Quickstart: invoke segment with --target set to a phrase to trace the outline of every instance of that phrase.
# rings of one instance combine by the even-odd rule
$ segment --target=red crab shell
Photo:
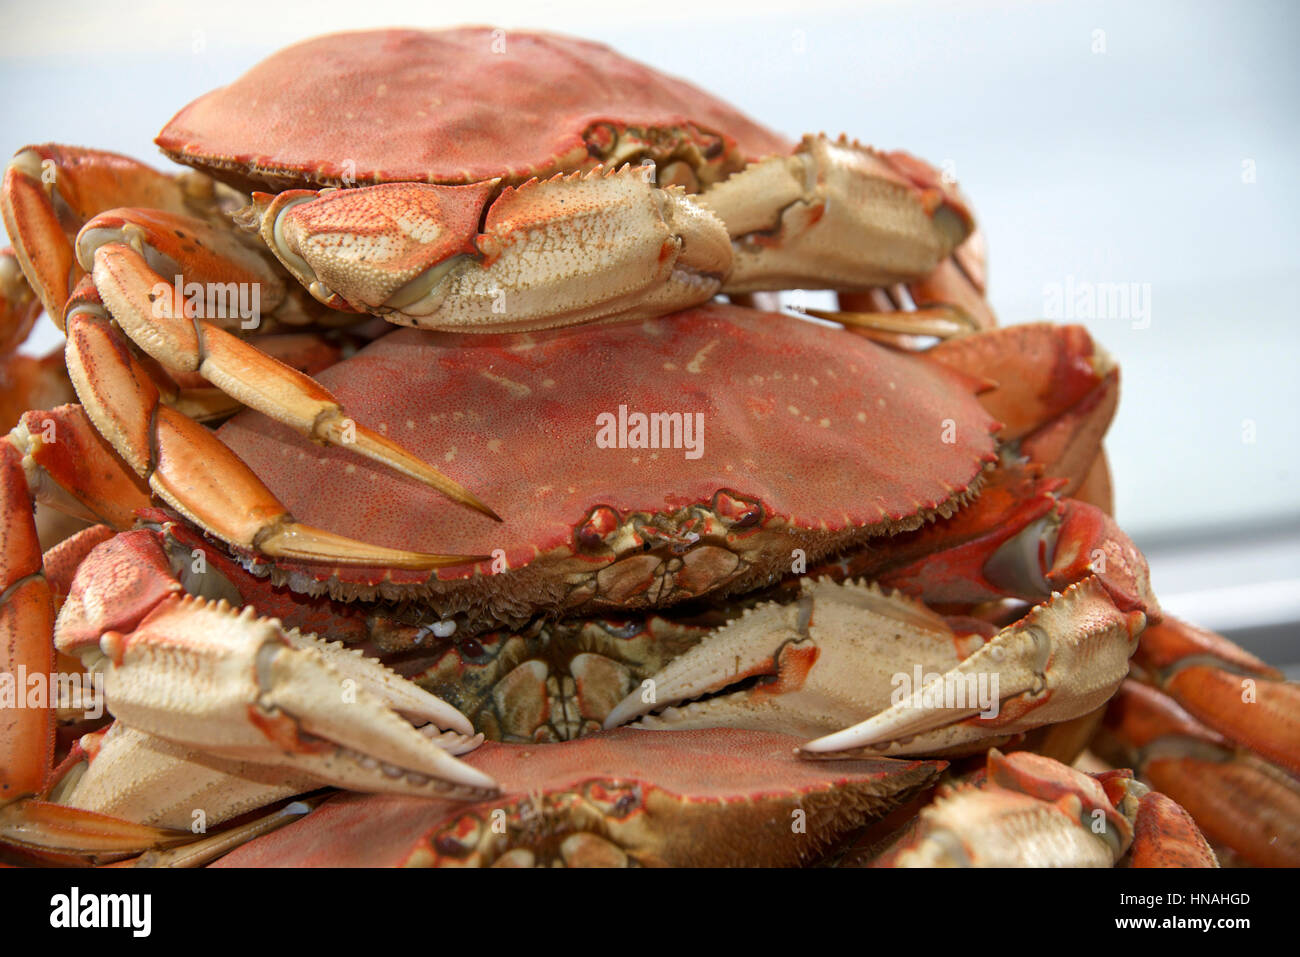
[[[384,432],[474,489],[505,518],[494,524],[406,479],[336,447],[322,448],[256,413],[241,413],[217,434],[259,474],[299,520],[391,548],[504,557],[510,571],[493,575],[489,564],[428,571],[277,564],[296,590],[364,598],[462,595],[442,611],[508,604],[516,615],[541,606],[556,610],[661,606],[718,589],[733,593],[790,572],[793,549],[803,549],[809,562],[882,533],[913,527],[961,505],[994,454],[994,422],[975,399],[971,379],[933,364],[791,316],[714,304],[653,320],[511,336],[453,335],[400,329],[319,375],[356,420]],[[602,448],[597,443],[599,415],[618,415],[622,405],[632,412],[702,414],[702,455],[690,459],[687,449]]]
[[[792,754],[798,738],[778,734],[720,729],[678,732],[650,732],[622,729],[558,746],[485,744],[467,758],[501,782],[503,797],[475,804],[387,795],[340,794],[301,820],[239,848],[219,861],[217,867],[278,866],[457,866],[505,863],[504,852],[512,846],[531,846],[539,858],[581,866],[610,866],[616,861],[582,852],[573,835],[603,836],[627,849],[617,858],[643,866],[787,866],[815,861],[824,849],[934,781],[946,762],[883,758],[829,762],[801,761]],[[795,813],[802,810],[808,829],[790,827]],[[598,839],[586,845],[589,852],[611,846]]]
[[[627,128],[694,142],[707,157],[723,154],[727,173],[743,165],[745,160],[789,151],[792,144],[687,82],[663,75],[600,44],[571,37],[470,27],[443,31],[387,30],[329,35],[295,44],[262,61],[234,83],[209,93],[182,109],[158,135],[156,142],[174,160],[199,167],[242,189],[310,185],[404,181],[458,184],[500,177],[516,182],[582,166],[592,153]]]

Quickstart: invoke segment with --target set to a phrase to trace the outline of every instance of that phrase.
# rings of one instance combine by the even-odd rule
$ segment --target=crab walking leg
[[[245,408],[241,402],[211,384],[197,372],[184,373],[168,370],[142,351],[135,354],[158,388],[163,403],[198,422],[228,416]],[[268,333],[257,338],[257,349],[309,377],[335,363],[342,357],[342,348],[325,340],[323,332],[303,332]],[[80,313],[106,319],[111,319],[90,276],[84,276],[68,300],[65,315]],[[61,381],[66,382],[66,397],[37,402],[29,402],[22,408],[44,408],[76,400],[64,366],[64,350],[61,346],[46,360],[56,362]]]
[[[275,255],[321,301],[333,307],[382,315],[397,323],[446,331],[491,332],[530,330],[617,318],[649,318],[705,302],[718,292],[732,261],[726,229],[712,213],[678,187],[657,188],[642,168],[626,167],[616,171],[598,169],[502,189],[497,179],[467,186],[396,183],[345,190],[291,190],[275,195],[255,194],[249,217]]]
[[[78,263],[88,274],[93,271],[96,250],[106,245],[129,246],[148,263],[160,286],[179,287],[183,293],[192,282],[203,295],[194,295],[195,317],[223,328],[257,329],[265,316],[271,316],[287,298],[286,283],[268,257],[246,244],[232,226],[222,230],[196,217],[155,209],[119,208],[102,212],[88,220],[78,233],[74,245]]]
[[[883,153],[842,138],[833,140],[823,135],[806,137],[790,156],[774,156],[754,164],[703,192],[702,201],[722,219],[733,242],[734,264],[723,291],[736,293],[800,287],[860,291],[918,279],[932,272],[973,231],[973,219],[963,199],[926,164],[903,153]]]
[[[189,172],[173,177],[161,173],[130,158],[107,152],[50,144],[28,146],[16,153],[6,170],[0,192],[0,208],[19,263],[51,318],[61,327],[67,297],[84,273],[73,252],[73,238],[82,224],[104,210],[122,206],[141,207],[185,215],[215,215],[220,203],[219,188],[206,176]]]
[[[1227,847],[1253,866],[1300,866],[1300,783],[1295,776],[1243,748],[1239,748],[1185,711],[1176,701],[1150,686],[1130,680],[1124,682],[1106,710],[1103,728],[1090,747],[1106,761],[1133,767],[1142,779],[1185,807],[1216,846]]]
[[[70,374],[86,402],[85,411],[97,430],[161,499],[229,545],[267,555],[308,561],[418,568],[432,568],[476,562],[480,556],[433,555],[373,546],[297,522],[249,468],[208,430],[160,403],[158,390],[107,320],[82,314],[69,316],[67,357]]]
[[[241,402],[299,430],[315,441],[345,447],[438,490],[449,498],[499,521],[499,517],[468,491],[387,438],[347,418],[337,400],[318,383],[218,327],[187,315],[185,303],[134,248],[118,243],[109,243],[95,248],[91,268],[95,286],[109,312],[129,338],[168,370],[198,373]],[[69,373],[83,401],[94,384],[87,382],[85,366],[68,356]],[[71,333],[72,314],[66,319]]]
[[[7,436],[7,444],[19,451],[29,494],[35,501],[91,522],[102,523],[119,530],[131,527],[137,510],[148,507],[151,503],[147,485],[119,457],[95,429],[81,405],[69,404],[49,410],[27,411]]]
[[[1103,787],[1111,803],[1133,826],[1133,842],[1129,851],[1128,866],[1139,868],[1158,868],[1181,867],[1215,868],[1220,866],[1217,856],[1189,812],[1169,796],[1153,790],[1133,777],[1133,772],[1127,768],[1097,774],[1096,779]]]
[[[42,572],[40,547],[20,454],[12,445],[0,442],[0,683],[8,684],[7,690],[0,684],[0,805],[39,791],[50,769],[54,743],[54,713],[49,702],[29,702],[25,684],[18,684],[18,674],[51,675],[54,662],[52,641],[53,607],[49,588]]]
[[[918,349],[923,344],[913,337],[936,337],[943,340],[997,328],[997,321],[985,296],[984,242],[982,233],[977,229],[957,249],[926,276],[913,282],[859,292],[839,292],[838,311],[808,310],[810,314],[842,323],[860,334],[892,344]]]
[[[1100,455],[1102,441],[1117,408],[1119,395],[1119,368],[1113,359],[1082,326],[1059,326],[1047,323],[1031,323],[1011,326],[942,342],[926,353],[926,358],[962,373],[990,380],[995,385],[980,395],[981,404],[1004,425],[998,437],[1005,442],[1016,443],[1021,454],[1046,466],[1048,475],[1068,479],[1062,494],[1069,495],[1082,483]]]
[[[16,350],[25,341],[42,310],[42,303],[27,283],[14,252],[11,248],[1,248],[0,253],[0,432],[9,429],[26,409],[58,405],[71,400],[74,395],[63,366],[62,349],[58,348],[40,358],[19,354]]]
[[[1192,715],[1231,740],[1296,774],[1300,774],[1300,685],[1283,680],[1283,674],[1220,635],[1168,617],[1162,623],[1147,630],[1135,656],[1135,674],[1167,694]]]
[[[14,251],[11,247],[0,248],[0,355],[7,355],[17,348],[26,339],[42,310],[41,302],[28,284]]]
[[[191,304],[193,317],[230,331],[263,332],[270,326],[295,328],[304,326],[329,327],[354,324],[357,317],[325,309],[296,284],[287,281],[260,240],[237,229],[232,222],[214,223],[206,219],[165,210],[137,208],[116,208],[94,215],[78,231],[74,246],[79,266],[92,271],[96,249],[111,244],[128,246],[143,257],[164,285],[171,285]]]

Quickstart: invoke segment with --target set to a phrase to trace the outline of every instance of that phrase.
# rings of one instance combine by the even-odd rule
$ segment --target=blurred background
[[[164,166],[151,138],[177,109],[290,41],[333,30],[392,25],[444,26],[470,21],[580,33],[698,84],[787,135],[843,131],[881,147],[906,149],[952,171],[974,203],[990,244],[990,298],[1004,324],[1042,317],[1083,322],[1122,363],[1124,396],[1109,441],[1119,520],[1151,559],[1154,584],[1166,609],[1221,630],[1300,678],[1300,328],[1299,60],[1300,6],[1290,2],[846,2],[749,0],[742,5],[706,3],[677,18],[656,4],[494,1],[467,8],[390,0],[210,4],[63,2],[57,10],[5,0],[0,54],[0,156],[49,139],[119,151]],[[44,319],[25,350],[44,353],[60,338]]]

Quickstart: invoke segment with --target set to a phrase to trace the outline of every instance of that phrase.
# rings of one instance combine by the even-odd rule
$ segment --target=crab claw
[[[275,195],[256,193],[240,220],[257,229],[275,256],[318,300],[332,308],[377,314],[404,325],[458,332],[535,330],[611,318],[648,318],[709,301],[733,263],[726,227],[712,212],[676,187],[661,190],[650,181],[647,168],[628,167],[562,175],[509,188],[496,179],[458,186],[393,182],[344,190],[288,190]]]
[[[881,754],[933,754],[972,744],[994,735],[1009,735],[1082,716],[1105,704],[1123,680],[1147,618],[1142,611],[1121,612],[1097,578],[1087,578],[1039,606],[944,674],[932,678],[884,711],[856,725],[803,745],[804,754],[828,754],[866,748]],[[988,687],[999,704],[982,712],[980,699],[972,702],[969,688]]]
[[[979,634],[959,635],[939,616],[913,600],[870,585],[823,581],[805,582],[801,596],[793,603],[758,606],[677,658],[610,711],[606,728],[640,717],[640,728],[673,729],[723,725],[820,737],[801,748],[807,756],[871,748],[872,754],[946,754],[973,751],[1032,728],[1083,715],[1102,705],[1122,680],[1146,617],[1140,612],[1120,612],[1095,578],[1077,584],[985,642]]]
[[[648,682],[618,703],[605,720],[607,730],[640,717],[639,728],[676,729],[728,726],[811,736],[842,727],[884,706],[890,698],[891,674],[902,669],[904,661],[923,662],[925,670],[945,670],[960,659],[954,647],[958,640],[942,619],[917,601],[865,584],[840,584],[826,580],[804,581],[799,599],[786,605],[775,602],[756,606],[668,664]],[[881,635],[894,637],[887,649],[881,649]]]
[[[1023,867],[1038,866],[1110,867],[1122,859],[1133,843],[1133,825],[1112,804],[1104,786],[1091,777],[1044,756],[1019,751],[1005,756],[995,749],[989,752],[986,770],[941,789],[934,803],[923,810],[915,823],[873,866],[880,867]]]
[[[281,627],[278,621],[258,618],[250,607],[239,613],[224,601],[172,596],[160,601],[130,634],[109,630],[97,642],[66,641],[60,619],[60,650],[79,653],[90,671],[102,671],[115,716],[126,725],[195,750],[298,771],[326,784],[357,790],[478,799],[498,793],[493,779],[457,760],[440,743],[444,726],[450,726],[452,747],[466,744],[473,730],[458,712],[414,686],[406,687],[379,663]],[[401,716],[434,724],[434,734],[424,734]]]

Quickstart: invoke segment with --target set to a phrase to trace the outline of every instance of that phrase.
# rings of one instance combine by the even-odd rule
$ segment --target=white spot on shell
[[[697,374],[702,371],[704,362],[707,357],[709,352],[715,348],[719,341],[715,339],[711,341],[700,349],[686,366],[687,371],[693,374]]]
[[[483,377],[493,382],[502,386],[514,396],[520,398],[531,395],[532,389],[528,385],[508,379],[504,377],[485,370],[479,374]]]

